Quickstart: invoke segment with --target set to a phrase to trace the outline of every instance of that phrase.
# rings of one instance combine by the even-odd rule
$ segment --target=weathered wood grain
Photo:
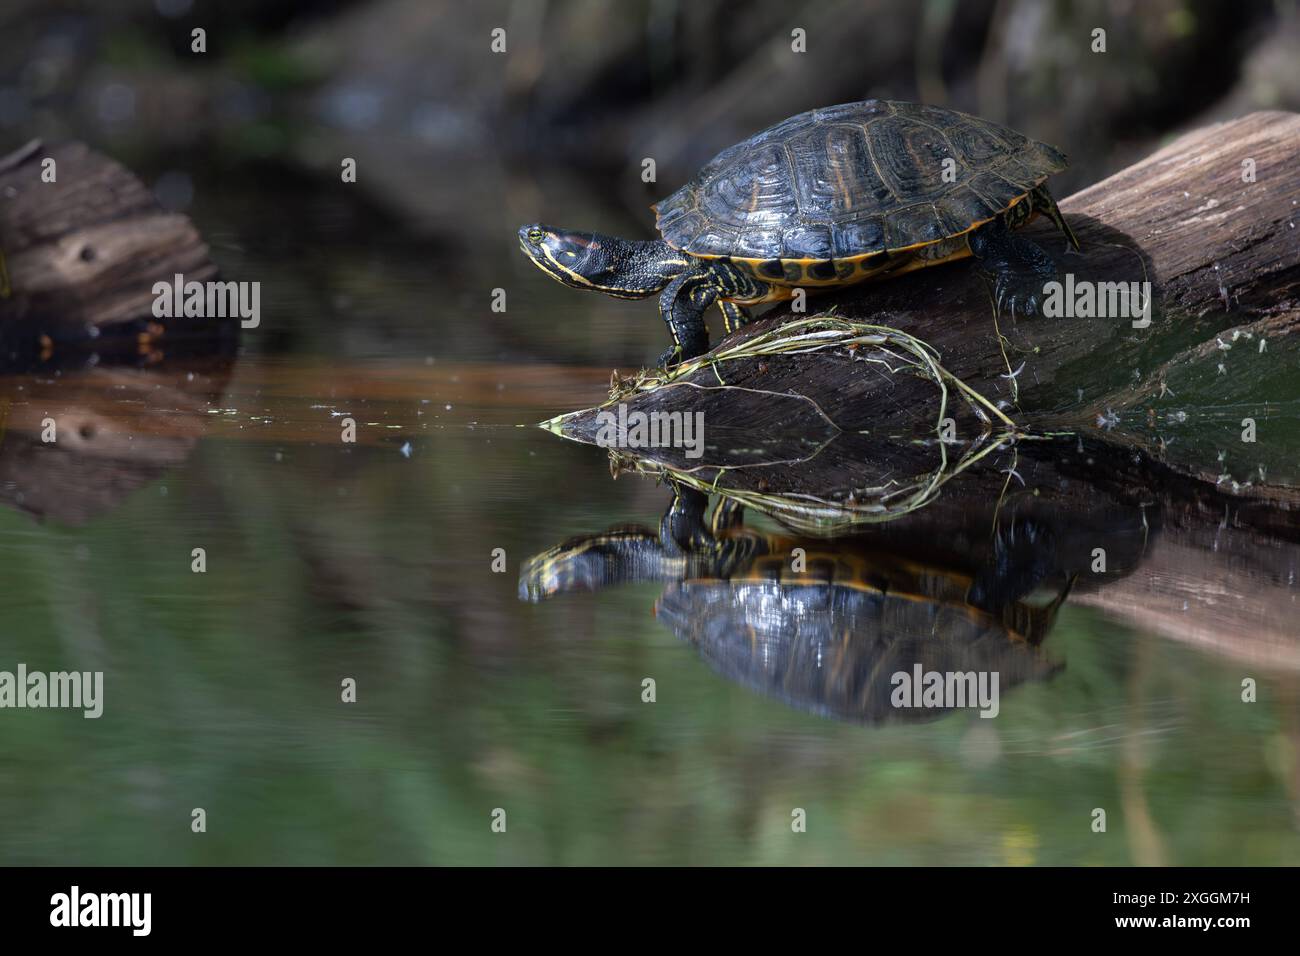
[[[39,340],[42,335],[56,343],[93,337],[98,330],[151,317],[154,282],[181,273],[188,279],[207,281],[218,274],[202,238],[186,216],[162,211],[146,186],[123,166],[77,142],[47,148],[39,143],[31,143],[0,160],[0,243],[9,282],[9,295],[0,298],[0,324],[6,345]],[[42,181],[43,160],[55,160],[56,182]]]
[[[1012,365],[1026,364],[1018,379],[1020,408],[1026,415],[1058,414],[1071,406],[1082,418],[1121,389],[1155,380],[1163,363],[1234,328],[1256,326],[1261,333],[1282,335],[1293,329],[1300,306],[1300,115],[1264,111],[1186,135],[1145,160],[1065,200],[1060,204],[1083,244],[1083,255],[1069,253],[1052,225],[1040,219],[1025,230],[1057,259],[1062,272],[1097,281],[1151,280],[1157,308],[1149,329],[1135,329],[1129,320],[1110,318],[1004,318],[1000,323]],[[948,370],[986,393],[1009,396],[1005,362],[994,330],[987,285],[971,262],[960,262],[814,300],[817,305],[834,304],[838,315],[896,326],[922,338],[940,350]],[[1255,182],[1243,182],[1243,162],[1253,160]],[[784,307],[770,315],[769,322],[790,317]]]

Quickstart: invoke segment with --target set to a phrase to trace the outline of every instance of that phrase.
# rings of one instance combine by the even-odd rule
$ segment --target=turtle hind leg
[[[752,317],[748,310],[734,302],[720,299],[717,304],[723,316],[724,331],[728,336],[748,323]]]
[[[660,356],[658,364],[664,368],[695,357],[708,351],[709,343],[704,315],[717,299],[719,291],[712,276],[704,270],[681,275],[671,281],[661,294],[659,301],[660,312],[675,343]]]
[[[1056,263],[1043,249],[1033,242],[1013,233],[1001,219],[995,219],[970,233],[968,244],[972,255],[979,261],[981,269],[993,279],[995,307],[999,313],[1006,307],[1013,315],[1017,312],[1030,316],[1038,314],[1045,296],[1044,285],[1057,276]]]
[[[1023,518],[1015,521],[1007,531],[995,540],[991,562],[976,574],[967,595],[967,601],[970,605],[992,613],[1026,597],[1047,578],[1056,565],[1055,535],[1047,525],[1031,518]]]
[[[1057,204],[1046,187],[1041,185],[1033,190],[1031,198],[1034,209],[1046,216],[1063,232],[1072,248],[1077,252],[1082,249],[1079,240],[1059,209]]]

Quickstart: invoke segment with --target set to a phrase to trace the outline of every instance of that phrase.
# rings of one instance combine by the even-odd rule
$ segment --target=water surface
[[[194,214],[228,276],[263,280],[264,323],[227,363],[166,357],[140,368],[44,369],[0,381],[6,423],[0,453],[0,563],[8,597],[0,606],[0,668],[104,670],[106,709],[98,721],[67,711],[6,711],[0,721],[0,859],[9,864],[217,863],[1278,864],[1300,860],[1300,632],[1275,623],[1293,594],[1294,545],[1281,541],[1223,554],[1162,532],[1105,602],[1082,590],[1063,604],[1040,647],[1053,675],[1006,691],[997,720],[955,712],[924,723],[863,724],[820,717],[726,679],[653,613],[665,584],[639,583],[521,602],[518,574],[529,558],[575,536],[633,523],[655,530],[671,494],[651,479],[611,476],[607,455],[532,426],[604,398],[610,371],[657,355],[663,333],[651,305],[579,296],[552,283],[517,256],[513,228],[546,215],[539,192],[504,190],[467,237],[430,236],[367,217],[321,188],[281,211],[270,201],[276,182],[223,194],[199,177]],[[1190,568],[1188,627],[1171,629],[1147,595],[1168,592],[1170,568]],[[1272,602],[1257,628],[1209,612],[1257,600]],[[608,209],[588,225],[635,233],[625,213]],[[62,429],[58,450],[37,447],[47,415]],[[491,289],[509,289],[507,314],[490,312]],[[1219,570],[1220,592],[1205,600],[1205,567]],[[1240,701],[1245,677],[1258,681],[1258,703]],[[207,833],[191,833],[191,811],[207,811]],[[791,833],[793,809],[807,811],[807,833]],[[343,679],[356,680],[357,702],[340,701]],[[507,811],[507,833],[490,829],[494,808]],[[1096,807],[1107,810],[1107,833],[1091,830]],[[193,549],[204,548],[206,572],[192,571]],[[644,679],[655,680],[656,702],[642,702]],[[1184,548],[1162,564],[1159,548]],[[350,418],[358,440],[341,440]]]

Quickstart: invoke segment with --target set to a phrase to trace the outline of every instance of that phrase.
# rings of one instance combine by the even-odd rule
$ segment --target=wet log
[[[987,285],[970,262],[914,273],[889,282],[855,287],[831,300],[840,316],[896,326],[920,337],[939,350],[946,368],[985,394],[1011,398],[1007,364],[1026,366],[1016,378],[1022,414],[1090,418],[1093,410],[1156,384],[1179,364],[1192,361],[1197,349],[1234,330],[1250,330],[1281,348],[1300,322],[1300,114],[1260,112],[1187,134],[1154,155],[1059,203],[1082,243],[1083,254],[1068,253],[1062,236],[1042,217],[1024,231],[1057,258],[1061,273],[1096,282],[1151,281],[1157,305],[1149,328],[1137,328],[1126,318],[1001,318],[999,326],[1009,342],[1005,359],[994,329]],[[787,306],[764,318],[775,322],[791,316]]]
[[[50,147],[35,141],[0,159],[0,339],[3,355],[13,362],[28,354],[39,355],[57,346],[93,342],[114,330],[129,338],[152,322],[153,283],[179,274],[201,282],[216,277],[217,270],[200,235],[186,216],[162,210],[147,186],[120,164],[76,142]],[[47,160],[53,160],[53,182],[49,178]]]
[[[1066,253],[1065,241],[1050,223],[1040,219],[1026,229],[1077,282],[1151,282],[1155,306],[1147,327],[1134,327],[1132,318],[995,317],[987,282],[969,260],[809,299],[808,311],[833,309],[835,317],[901,329],[934,347],[944,368],[1003,409],[1021,428],[1097,432],[1109,441],[1135,447],[1174,469],[1246,496],[1277,498],[1294,505],[1298,470],[1293,419],[1295,369],[1300,361],[1300,228],[1300,115],[1261,112],[1187,134],[1155,154],[1060,203],[1083,245],[1083,254]],[[862,364],[863,352],[841,348],[728,362],[723,377],[732,388],[719,393],[717,369],[705,366],[670,382],[619,396],[629,407],[645,411],[697,410],[703,401],[719,422],[750,421],[758,431],[779,427],[782,411],[771,394],[785,395],[785,408],[811,402],[842,431],[880,425],[882,417],[932,419],[936,392],[930,383]],[[712,357],[805,316],[782,305],[716,345]],[[594,408],[551,425],[580,440],[590,440]],[[1242,419],[1257,421],[1261,439],[1242,444]]]

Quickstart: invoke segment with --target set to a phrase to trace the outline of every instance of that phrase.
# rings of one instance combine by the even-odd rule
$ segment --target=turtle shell
[[[910,103],[871,100],[804,112],[721,152],[690,182],[654,207],[660,232],[669,244],[694,256],[748,262],[756,268],[773,260],[807,262],[853,261],[928,245],[957,237],[1007,211],[1049,176],[1067,167],[1061,151],[1009,129],[963,113]]]
[[[1022,604],[997,617],[958,602],[837,583],[797,584],[747,576],[741,580],[688,580],[669,585],[656,606],[656,617],[680,637],[695,645],[706,662],[720,675],[801,710],[860,723],[934,720],[947,709],[895,708],[891,701],[894,674],[915,669],[945,673],[997,672],[1003,692],[1020,683],[1052,677],[1060,666],[1047,660],[1015,625],[1024,626],[1040,639],[1054,616]]]
[[[966,602],[973,579],[964,573],[880,554],[806,553],[807,570],[795,573],[789,566],[787,547],[757,557],[727,577],[695,576],[668,585],[655,608],[656,619],[696,646],[707,663],[723,676],[807,712],[865,723],[935,719],[944,709],[895,708],[891,702],[892,676],[920,664],[925,672],[999,672],[1003,690],[1023,682],[1051,677],[1058,668],[1037,650],[1055,620],[1058,601],[1044,608],[1017,601],[992,614]]]

